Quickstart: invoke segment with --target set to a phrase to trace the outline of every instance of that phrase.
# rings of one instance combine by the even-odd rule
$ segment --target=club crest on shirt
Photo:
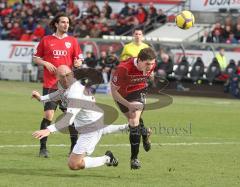
[[[71,46],[71,43],[69,42],[65,42],[65,46],[68,48],[72,47]]]

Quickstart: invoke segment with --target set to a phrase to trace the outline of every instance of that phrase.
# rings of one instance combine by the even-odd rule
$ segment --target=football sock
[[[140,118],[139,121],[140,131],[143,139],[144,141],[147,137],[147,130],[144,125],[144,122],[142,118]]]
[[[83,159],[85,164],[85,168],[91,168],[98,167],[110,162],[110,157],[105,155],[104,156],[98,157],[84,157]]]
[[[140,138],[141,140],[140,131],[140,127],[138,126],[136,127],[130,127],[130,136],[129,136],[131,147],[131,159],[137,159],[137,157],[139,152]]]
[[[71,145],[70,150],[72,151],[78,139],[78,132],[75,128],[73,123],[72,125],[71,125],[67,128],[69,128],[70,137],[71,141]]]
[[[51,121],[45,118],[43,118],[40,126],[40,130],[48,128],[46,127],[49,126],[51,123]],[[46,149],[46,147],[47,137],[45,137],[41,139],[40,142],[40,149]]]
[[[125,125],[109,125],[104,128],[103,129],[103,135],[112,133],[120,131],[122,131],[128,128],[128,124],[123,124]]]

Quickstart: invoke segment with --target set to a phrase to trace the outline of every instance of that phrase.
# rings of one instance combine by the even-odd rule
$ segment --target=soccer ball
[[[185,11],[187,10],[180,12],[175,18],[176,25],[180,28],[185,30],[190,28],[194,25],[195,21],[194,15],[189,11]]]

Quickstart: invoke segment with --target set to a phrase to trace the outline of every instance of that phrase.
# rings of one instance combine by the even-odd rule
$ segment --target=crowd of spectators
[[[83,66],[84,67],[94,68],[101,72],[102,72],[103,79],[104,83],[105,84],[109,83],[111,74],[114,69],[119,63],[118,57],[117,57],[115,53],[109,50],[110,51],[101,51],[100,57],[98,58],[95,56],[93,52],[88,51],[86,54],[86,58],[84,59]]]
[[[210,31],[211,32],[205,31],[203,35],[203,36],[200,37],[200,42],[205,43],[218,43],[235,44],[239,44],[240,42],[240,15],[235,21],[232,16],[227,16],[225,19],[223,24],[219,21],[215,23]]]
[[[52,34],[48,24],[51,18],[59,12],[67,12],[70,16],[73,23],[73,27],[70,31],[70,34],[76,37],[84,38],[86,37],[97,38],[103,35],[130,35],[132,34],[131,30],[136,26],[143,25],[149,30],[154,29],[155,23],[163,24],[167,21],[167,17],[161,9],[157,10],[152,2],[145,6],[125,3],[120,12],[114,12],[108,1],[104,1],[104,6],[100,9],[96,2],[97,1],[87,1],[80,7],[72,0],[63,0],[60,5],[56,0],[51,0],[48,4],[45,0],[38,4],[33,4],[28,0],[20,1],[9,6],[7,0],[0,0],[0,40],[38,41],[45,35]],[[200,42],[205,43],[220,43],[235,44],[240,43],[240,15],[235,21],[231,16],[227,16],[223,25],[221,22],[215,23],[210,32],[205,31],[203,36],[200,38]],[[86,53],[86,57],[84,63],[85,66],[98,69],[102,72],[104,83],[109,83],[111,72],[114,71],[114,67],[120,62],[117,57],[112,51],[101,51],[99,58],[90,51]],[[157,65],[154,74],[162,79],[168,78],[174,71],[174,63],[170,55],[161,50],[158,52]],[[240,63],[234,62],[237,66],[238,74],[240,74]],[[221,68],[222,73],[226,72],[228,67]],[[157,86],[157,82],[153,82],[153,86]]]
[[[97,1],[85,1],[80,8],[73,0],[63,0],[61,4],[55,0],[51,0],[48,4],[46,1],[42,1],[37,4],[33,4],[28,0],[20,1],[13,4],[9,5],[7,0],[0,0],[0,39],[5,40],[39,41],[40,38],[45,35],[51,34],[48,24],[50,19],[59,12],[65,12],[70,15],[71,19],[73,22],[73,27],[69,32],[76,37],[84,38],[85,37],[98,38],[104,35],[131,35],[131,29],[140,25],[148,26],[146,30],[150,30],[154,28],[154,23],[163,24],[167,21],[167,17],[160,8],[160,11],[155,8],[153,3],[149,3],[146,7],[141,4],[131,6],[126,2],[120,12],[114,12],[108,1],[104,1],[104,6],[100,9],[96,2]]]

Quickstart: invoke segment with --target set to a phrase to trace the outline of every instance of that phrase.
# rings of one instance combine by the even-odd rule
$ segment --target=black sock
[[[72,151],[77,141],[78,137],[78,132],[75,128],[73,123],[72,125],[67,128],[69,128],[71,143],[71,149],[70,147],[71,151]]]
[[[51,121],[45,118],[43,118],[40,126],[40,130],[48,128],[46,127],[49,126],[51,123]],[[40,149],[46,149],[46,147],[47,137],[45,137],[41,139],[40,142]]]
[[[143,139],[144,141],[147,137],[147,130],[144,125],[144,122],[142,118],[140,118],[139,121],[140,131]]]
[[[137,159],[137,158],[139,151],[140,140],[141,138],[140,134],[140,130],[139,126],[135,127],[130,127],[130,134],[129,138],[131,146],[131,159]]]

